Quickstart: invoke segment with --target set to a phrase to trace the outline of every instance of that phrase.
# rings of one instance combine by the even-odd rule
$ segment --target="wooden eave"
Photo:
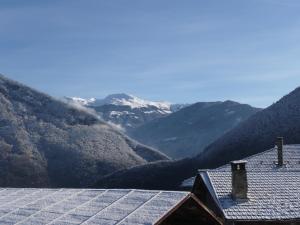
[[[201,208],[210,216],[210,218],[216,221],[216,225],[224,225],[224,223],[221,218],[217,217],[214,212],[213,212],[202,203],[193,193],[190,193],[182,200],[168,212],[159,219],[154,225],[160,225],[169,217],[179,209],[185,203],[189,200],[191,199]]]

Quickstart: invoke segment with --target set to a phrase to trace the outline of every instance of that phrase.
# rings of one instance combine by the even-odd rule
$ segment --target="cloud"
[[[87,113],[96,117],[100,120],[102,120],[99,115],[98,115],[94,109],[86,107],[79,103],[75,101],[70,101],[62,100],[62,101],[70,106],[70,107],[75,108],[75,109],[80,111],[83,112]]]
[[[125,130],[120,124],[116,124],[110,121],[107,121],[106,123],[115,129],[123,133],[125,132]]]
[[[64,99],[62,99],[62,101],[69,105],[69,106],[78,110],[82,112],[84,112],[94,116],[100,120],[102,122],[109,126],[113,129],[117,130],[124,133],[125,131],[125,130],[120,124],[116,124],[110,121],[104,121],[101,117],[94,109],[86,107],[79,103],[75,101],[68,101]]]

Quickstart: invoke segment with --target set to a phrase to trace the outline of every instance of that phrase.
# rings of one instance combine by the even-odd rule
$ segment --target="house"
[[[215,220],[224,225],[257,224],[268,224],[272,225],[283,224],[300,224],[300,145],[283,145],[283,138],[278,138],[275,147],[267,151],[249,157],[243,160],[237,160],[230,163],[219,168],[211,170],[199,170],[198,174],[195,179],[188,179],[189,182],[193,181],[192,193],[203,208],[212,215]],[[186,224],[194,224],[192,223],[183,223]]]
[[[222,220],[224,224],[300,224],[300,171],[255,171],[247,172],[245,168],[246,161],[234,161],[232,164],[232,172],[218,170],[204,171],[200,171],[197,177],[192,191],[202,203],[210,209]]]
[[[199,171],[194,183],[192,191],[203,204],[215,213],[223,222],[223,224],[300,224],[300,145],[284,146],[281,137],[277,143],[277,148],[265,152],[248,158],[245,160],[234,161],[229,164],[214,170],[206,170]]]

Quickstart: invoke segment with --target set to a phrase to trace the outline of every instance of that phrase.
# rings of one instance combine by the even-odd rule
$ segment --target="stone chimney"
[[[233,161],[231,162],[232,178],[232,198],[235,200],[245,200],[247,199],[248,185],[247,177],[246,166],[247,161],[241,160],[237,161]]]
[[[283,137],[277,137],[276,146],[277,146],[277,150],[278,160],[277,165],[278,167],[282,167],[283,165]]]

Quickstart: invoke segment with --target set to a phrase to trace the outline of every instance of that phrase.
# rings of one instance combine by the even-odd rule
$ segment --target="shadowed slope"
[[[231,101],[227,101],[223,102],[200,102],[184,108],[167,116],[149,122],[135,129],[129,133],[135,139],[150,146],[157,148],[172,158],[177,159],[194,156],[202,152],[207,146],[246,119],[260,110],[249,105],[239,103]]]

